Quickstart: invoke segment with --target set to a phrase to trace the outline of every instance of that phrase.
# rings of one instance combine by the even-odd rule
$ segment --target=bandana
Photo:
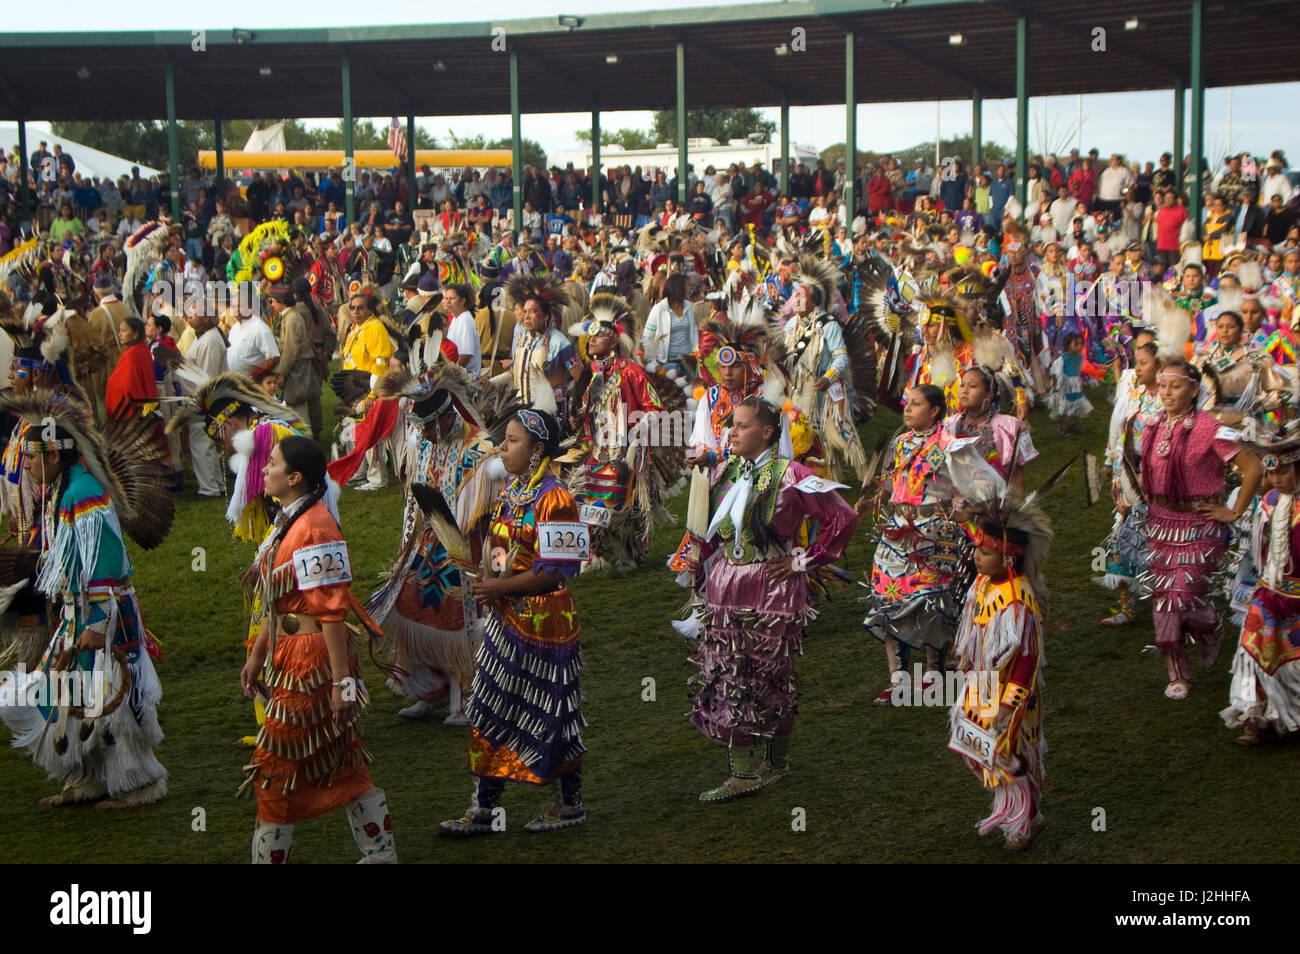
[[[1026,547],[1009,542],[1005,537],[991,535],[982,528],[975,532],[974,544],[977,548],[982,547],[1001,553],[1004,557],[1015,558],[1024,554]]]

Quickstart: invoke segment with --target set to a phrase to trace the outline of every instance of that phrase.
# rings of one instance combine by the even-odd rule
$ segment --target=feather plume
[[[1262,271],[1258,262],[1253,260],[1245,260],[1238,266],[1237,273],[1241,288],[1247,293],[1257,293],[1263,284]]]
[[[196,390],[189,399],[181,403],[181,410],[168,421],[167,432],[171,433],[188,426],[190,420],[196,416],[206,417],[221,410],[230,402],[238,402],[247,406],[257,415],[282,421],[297,430],[301,430],[306,426],[292,410],[281,404],[265,391],[254,383],[250,377],[239,372],[225,372],[210,379]]]
[[[548,316],[552,324],[558,327],[564,308],[570,304],[570,296],[565,282],[556,276],[545,274],[532,273],[525,275],[519,274],[511,277],[506,285],[508,302],[511,307],[525,303],[528,299],[537,297],[543,305],[543,310]]]
[[[800,283],[809,286],[813,291],[815,305],[828,312],[833,308],[835,296],[842,273],[831,261],[811,255],[806,254],[799,257]]]
[[[0,396],[0,410],[10,411],[38,429],[50,418],[72,439],[86,469],[108,494],[124,530],[146,549],[156,547],[169,531],[174,515],[174,501],[164,485],[170,476],[167,446],[158,433],[153,418],[138,415],[109,422],[100,430],[88,403],[74,395],[38,388],[24,393],[8,392]]]
[[[445,499],[437,488],[426,484],[416,483],[411,485],[411,491],[425,518],[427,524],[432,529],[451,560],[465,568],[473,567],[470,547],[464,535],[457,525],[455,517]]]
[[[1164,289],[1151,285],[1145,292],[1143,298],[1143,320],[1155,330],[1161,361],[1186,358],[1185,346],[1191,337],[1191,318],[1187,311],[1180,307]]]

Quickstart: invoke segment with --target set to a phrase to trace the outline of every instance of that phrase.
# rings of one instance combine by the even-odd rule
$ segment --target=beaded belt
[[[1151,495],[1150,502],[1172,511],[1185,513],[1194,512],[1203,504],[1221,505],[1223,501],[1223,496],[1213,496],[1197,497],[1179,501],[1171,501],[1166,497],[1159,495]]]

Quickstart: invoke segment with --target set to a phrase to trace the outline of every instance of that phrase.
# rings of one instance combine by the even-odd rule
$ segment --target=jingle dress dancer
[[[1026,423],[1013,416],[999,413],[995,375],[987,366],[974,365],[962,374],[958,395],[960,411],[943,420],[943,430],[953,439],[949,450],[954,450],[969,443],[975,447],[978,454],[992,466],[1004,480],[1023,490],[1025,465],[1038,457]]]
[[[730,771],[727,781],[700,796],[701,803],[720,803],[753,793],[787,774],[790,737],[798,705],[794,660],[800,654],[808,607],[805,574],[839,558],[850,541],[859,518],[835,491],[841,486],[817,476],[808,467],[777,455],[781,414],[760,397],[746,397],[736,409],[730,436],[732,455],[714,469],[711,496],[711,516],[696,574],[705,578],[706,598],[702,637],[691,661],[697,666],[691,722],[710,740],[727,746]],[[817,528],[806,548],[797,546],[797,534],[807,517]]]
[[[281,439],[272,450],[263,474],[266,492],[279,500],[282,508],[248,571],[260,581],[263,605],[269,608],[241,674],[241,686],[249,698],[259,695],[270,698],[241,793],[251,791],[258,800],[258,822],[251,841],[254,864],[282,864],[288,860],[295,824],[344,806],[363,863],[395,863],[397,858],[384,792],[374,785],[365,764],[371,759],[360,738],[359,715],[368,699],[345,620],[352,611],[372,633],[375,626],[348,587],[352,577],[347,544],[324,498],[329,488],[324,451],[309,438],[294,436]]]
[[[572,597],[564,582],[591,554],[574,499],[551,471],[551,461],[558,450],[559,427],[549,413],[521,408],[507,426],[501,449],[502,464],[513,478],[503,491],[489,526],[489,545],[503,575],[479,579],[471,590],[485,612],[485,638],[478,651],[477,668],[466,712],[471,728],[469,771],[476,781],[470,807],[461,818],[443,821],[440,830],[454,836],[482,835],[502,829],[493,824],[506,781],[553,787],[553,804],[524,827],[525,832],[544,832],[581,824],[585,818],[579,771],[584,747],[579,734],[585,723],[580,711],[581,629]]]
[[[1300,437],[1294,426],[1279,439],[1262,443],[1262,462],[1271,488],[1265,495],[1255,515],[1252,543],[1256,565],[1262,568],[1247,612],[1233,663],[1229,705],[1220,714],[1228,728],[1243,728],[1237,744],[1252,746],[1300,730],[1300,512],[1295,508],[1296,462],[1300,460]]]
[[[1106,572],[1093,582],[1119,593],[1119,607],[1113,615],[1100,621],[1103,626],[1122,626],[1132,621],[1136,612],[1132,599],[1150,596],[1138,579],[1149,558],[1146,539],[1142,529],[1148,508],[1139,491],[1140,460],[1137,453],[1145,429],[1158,419],[1163,410],[1157,380],[1160,367],[1157,348],[1146,332],[1146,338],[1134,350],[1134,367],[1123,371],[1117,384],[1115,402],[1110,424],[1105,464],[1111,475],[1111,493],[1116,510],[1113,528],[1106,541]],[[1142,340],[1141,331],[1135,340]]]
[[[1194,406],[1200,387],[1200,372],[1186,361],[1176,358],[1165,363],[1159,377],[1164,413],[1142,433],[1141,480],[1148,502],[1146,529],[1151,559],[1141,581],[1151,589],[1157,648],[1164,654],[1170,680],[1164,695],[1175,700],[1187,698],[1190,673],[1184,640],[1201,642],[1201,667],[1208,669],[1217,658],[1222,642],[1222,625],[1209,599],[1210,579],[1226,549],[1227,525],[1237,521],[1251,504],[1263,472],[1258,457],[1237,443],[1238,434]],[[1231,460],[1242,474],[1242,483],[1235,509],[1224,507],[1227,463]]]
[[[894,686],[906,675],[907,658],[911,650],[926,650],[926,685],[939,678],[939,657],[953,639],[960,610],[952,587],[961,562],[964,531],[941,512],[938,493],[946,487],[945,460],[951,438],[940,425],[945,407],[943,390],[934,385],[923,385],[908,390],[903,414],[907,430],[895,439],[884,459],[889,462],[878,490],[865,486],[856,508],[861,515],[874,501],[878,506],[887,501],[893,509],[883,522],[870,576],[872,608],[862,625],[885,644],[892,684],[875,698],[876,705],[890,704]]]

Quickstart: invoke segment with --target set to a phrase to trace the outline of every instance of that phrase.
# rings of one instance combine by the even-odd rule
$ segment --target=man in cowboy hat
[[[413,265],[411,269],[399,284],[399,288],[405,297],[405,308],[401,315],[402,329],[407,329],[424,315],[436,309],[442,300],[437,272],[432,270],[418,273],[418,265]]]

